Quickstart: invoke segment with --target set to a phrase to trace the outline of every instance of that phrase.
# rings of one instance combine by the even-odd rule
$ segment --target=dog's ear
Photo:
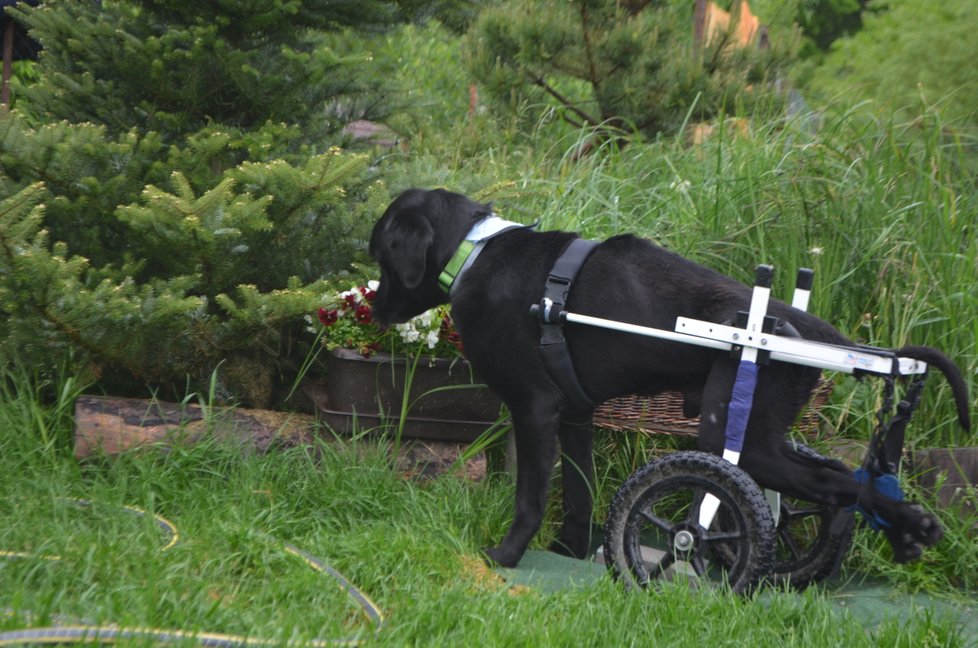
[[[434,241],[434,231],[427,219],[421,218],[399,219],[389,231],[387,239],[389,249],[388,262],[390,269],[398,276],[405,287],[409,289],[418,288],[425,275],[428,251]]]

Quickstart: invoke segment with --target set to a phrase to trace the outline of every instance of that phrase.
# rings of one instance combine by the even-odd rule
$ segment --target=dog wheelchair
[[[856,477],[864,489],[872,488],[894,499],[903,499],[896,472],[903,445],[905,428],[918,402],[928,366],[924,361],[900,357],[888,350],[861,345],[841,346],[803,340],[767,312],[774,267],[758,266],[750,307],[731,325],[678,317],[674,331],[650,328],[563,311],[555,314],[564,321],[727,351],[740,360],[727,413],[723,456],[697,451],[679,451],[650,462],[630,476],[613,497],[604,530],[603,559],[612,573],[630,587],[643,588],[657,581],[685,579],[695,583],[725,583],[735,592],[745,592],[763,581],[801,588],[827,578],[836,570],[851,542],[857,510],[878,531],[889,523],[857,507],[839,508],[797,501],[763,489],[738,465],[760,364],[785,362],[852,374],[880,376],[885,382],[884,403],[877,414],[876,428]],[[807,311],[813,272],[804,268],[799,271],[791,306]],[[905,379],[910,383],[893,414],[895,379]],[[798,444],[796,451],[817,458],[815,450]],[[549,318],[547,299],[536,310]]]

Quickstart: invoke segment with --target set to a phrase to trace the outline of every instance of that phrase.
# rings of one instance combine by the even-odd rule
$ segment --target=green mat
[[[929,610],[936,616],[956,617],[967,634],[978,637],[978,605],[965,605],[924,594],[906,594],[897,592],[886,581],[861,576],[840,580],[829,580],[821,586],[828,600],[837,606],[841,614],[845,610],[866,627],[874,627],[885,619],[897,616],[907,617],[909,613]],[[545,592],[553,592],[572,587],[585,587],[608,575],[604,564],[590,560],[578,560],[543,551],[527,551],[517,569],[498,569],[499,573],[510,585],[521,585]]]

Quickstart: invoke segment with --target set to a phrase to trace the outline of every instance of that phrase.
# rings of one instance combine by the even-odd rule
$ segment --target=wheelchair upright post
[[[725,435],[724,458],[734,464],[738,463],[743,444],[745,431],[753,402],[753,396],[757,380],[759,349],[755,346],[744,345],[740,350],[740,363],[738,367],[728,408]],[[755,282],[744,334],[748,343],[760,337],[763,331],[770,296],[773,273],[773,267],[769,265],[759,265],[756,271]]]
[[[752,407],[758,374],[758,360],[760,352],[757,347],[749,344],[761,337],[765,325],[773,275],[773,267],[769,265],[759,265],[756,270],[754,287],[750,307],[744,328],[745,346],[740,347],[740,359],[727,412],[723,458],[735,465],[739,462],[747,425]],[[719,499],[708,493],[704,498],[700,509],[699,524],[704,528],[709,528],[719,506]]]
[[[800,268],[797,273],[795,289],[793,293],[791,305],[795,308],[802,311],[807,311],[810,299],[811,291],[813,284],[813,280],[814,270],[806,268]],[[775,525],[780,524],[781,506],[781,496],[780,492],[769,489],[765,489],[764,494],[771,508],[774,519]]]
[[[814,271],[807,268],[800,268],[797,275],[796,284],[791,305],[795,308],[803,311],[807,311],[813,282]]]

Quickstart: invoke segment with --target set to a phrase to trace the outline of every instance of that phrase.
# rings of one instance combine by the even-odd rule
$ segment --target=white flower
[[[819,256],[824,252],[823,248],[819,246],[815,246],[810,249],[809,252],[812,256]]]
[[[403,342],[410,343],[416,342],[420,338],[420,334],[411,322],[394,325]]]
[[[434,349],[437,344],[439,340],[438,331],[436,330],[432,330],[427,334],[426,341],[427,345],[429,349]]]
[[[341,300],[345,300],[349,297],[353,295],[355,303],[359,303],[363,297],[360,292],[355,286],[349,290],[341,292],[340,295]]]
[[[375,280],[371,280],[367,282],[367,288],[373,291],[377,291],[379,289],[380,285],[379,281]]]

